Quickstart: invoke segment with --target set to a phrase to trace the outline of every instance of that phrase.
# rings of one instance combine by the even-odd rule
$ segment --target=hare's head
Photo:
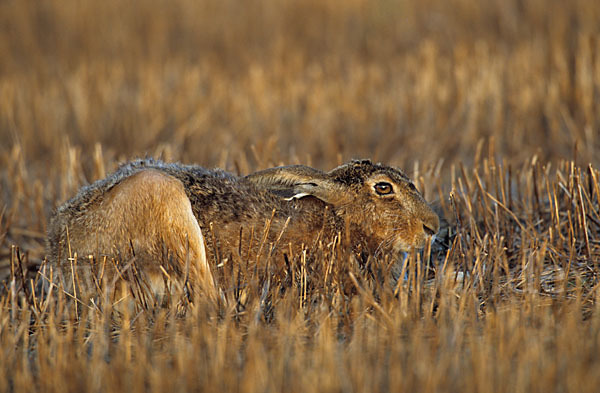
[[[268,189],[286,199],[299,199],[309,196],[315,197],[332,206],[333,212],[343,219],[357,241],[368,247],[371,252],[384,251],[407,251],[413,248],[422,248],[428,236],[434,236],[439,228],[439,217],[429,206],[409,178],[400,169],[373,163],[368,160],[353,160],[326,173],[315,169],[303,166],[293,166],[274,168],[250,175],[247,178],[257,185]]]

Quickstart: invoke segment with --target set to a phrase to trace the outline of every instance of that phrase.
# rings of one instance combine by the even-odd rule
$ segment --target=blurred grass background
[[[600,3],[592,0],[346,0],[204,0],[80,1],[76,0],[0,0],[0,262],[4,286],[0,316],[0,385],[2,390],[36,389],[51,391],[173,390],[319,391],[595,391],[600,380],[600,321],[596,308],[600,231],[598,171],[600,164]],[[84,311],[80,316],[62,303],[55,309],[34,303],[16,267],[35,268],[43,260],[46,222],[51,210],[85,184],[102,177],[126,159],[148,155],[224,169],[243,174],[274,165],[303,163],[327,170],[350,158],[366,157],[404,168],[430,200],[437,201],[449,222],[446,265],[426,287],[427,275],[395,289],[378,284],[355,265],[348,268],[358,279],[355,294],[345,299],[334,282],[314,290],[317,301],[303,305],[289,293],[281,298],[272,290],[277,323],[257,323],[263,306],[256,295],[243,316],[230,310],[206,311],[201,304],[182,322],[164,310],[114,322],[109,312]],[[249,286],[260,295],[261,282]]]
[[[231,169],[242,154],[249,160],[247,171],[281,162],[307,162],[325,168],[356,155],[410,167],[416,161],[428,164],[439,160],[472,162],[478,142],[493,138],[498,154],[520,163],[536,153],[542,161],[572,157],[576,143],[582,162],[597,162],[599,118],[599,34],[600,7],[593,1],[500,0],[481,2],[468,0],[292,1],[160,1],[24,1],[2,1],[0,45],[0,142],[4,158],[13,146],[20,145],[29,163],[59,160],[66,140],[89,156],[99,141],[109,157],[121,158],[152,153],[161,144],[169,145],[174,158],[210,165],[223,163]]]

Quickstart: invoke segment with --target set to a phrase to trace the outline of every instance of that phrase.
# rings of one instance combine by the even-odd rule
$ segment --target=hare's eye
[[[376,184],[375,184],[374,188],[377,194],[382,195],[387,195],[392,193],[393,192],[393,188],[391,184],[386,182],[380,182]]]

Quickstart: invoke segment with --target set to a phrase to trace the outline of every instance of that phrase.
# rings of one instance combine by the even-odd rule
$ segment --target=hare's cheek
[[[426,237],[423,231],[419,227],[416,223],[411,223],[407,227],[406,235],[407,239],[407,243],[409,243],[411,248],[415,248],[419,249],[423,247],[426,241]]]
[[[415,240],[413,235],[411,231],[406,228],[402,228],[398,230],[393,235],[395,239],[393,245],[393,249],[397,252],[401,251],[404,252],[409,251],[413,247]]]
[[[401,238],[400,238],[398,239],[397,239],[394,245],[393,250],[396,252],[410,252],[414,247],[414,241]]]

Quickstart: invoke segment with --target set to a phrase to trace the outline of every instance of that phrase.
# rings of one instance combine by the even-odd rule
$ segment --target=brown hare
[[[342,232],[355,250],[375,255],[380,252],[397,252],[424,247],[427,237],[435,235],[439,227],[439,219],[403,171],[366,160],[355,160],[327,172],[300,165],[273,168],[240,177],[218,169],[211,170],[196,166],[164,163],[150,158],[126,163],[109,177],[82,188],[76,196],[57,209],[50,222],[48,234],[48,249],[50,265],[55,267],[65,286],[70,288],[75,276],[88,288],[94,288],[94,282],[99,276],[114,277],[117,271],[115,260],[125,267],[128,260],[135,260],[136,269],[146,275],[154,291],[160,292],[167,274],[162,264],[167,259],[179,277],[213,295],[217,292],[210,270],[210,265],[233,256],[255,260],[268,253],[272,258],[282,258],[286,252],[300,252],[320,241],[329,241]]]

